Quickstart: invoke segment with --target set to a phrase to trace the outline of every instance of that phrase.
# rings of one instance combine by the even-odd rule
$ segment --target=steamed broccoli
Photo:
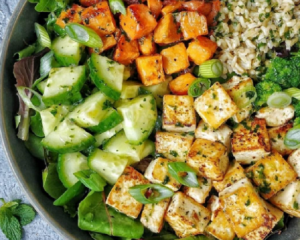
[[[298,87],[300,86],[300,56],[296,56],[289,59],[287,59],[278,57],[274,58],[268,67],[264,79],[265,80],[274,82],[282,86],[283,88]]]
[[[257,107],[260,107],[266,103],[270,95],[274,93],[274,92],[278,92],[282,90],[282,89],[279,84],[269,81],[265,81],[267,80],[260,82],[254,87],[256,87],[257,97],[255,103],[254,101],[254,105]]]
[[[295,112],[295,117],[300,117],[300,101],[294,98],[292,100],[292,105],[294,106]]]

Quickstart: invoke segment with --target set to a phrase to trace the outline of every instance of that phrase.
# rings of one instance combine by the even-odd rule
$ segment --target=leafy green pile
[[[35,10],[38,12],[52,12],[56,10],[62,8],[64,8],[72,1],[68,0],[33,0],[27,0],[31,3],[37,3]]]

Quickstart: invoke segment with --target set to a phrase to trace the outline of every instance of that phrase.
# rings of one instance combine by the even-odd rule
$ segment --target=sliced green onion
[[[210,88],[211,84],[210,80],[209,79],[201,78],[197,78],[199,79],[195,79],[193,83],[190,86],[188,90],[188,95],[192,96],[193,97],[198,97],[202,95],[206,90]]]
[[[103,191],[105,186],[106,186],[106,182],[99,174],[94,171],[89,169],[90,170],[85,170],[74,173],[74,174],[78,180],[88,188],[92,190],[93,191],[99,192]]]
[[[85,190],[85,186],[79,181],[76,183],[71,187],[66,190],[58,199],[54,201],[53,205],[56,206],[62,206],[66,204],[76,197],[82,194]]]
[[[67,34],[71,39],[84,45],[93,48],[102,48],[103,44],[103,43],[100,37],[95,31],[90,28],[87,27],[80,24],[75,23],[71,23],[67,25],[66,25],[65,29]]]
[[[38,93],[30,88],[21,86],[20,85],[17,89],[19,95],[28,108],[34,109],[35,111],[39,112],[45,109],[46,109],[46,107],[44,103],[43,104],[42,96]],[[32,103],[31,100],[31,94],[35,95],[39,101],[40,105],[37,106]],[[28,97],[26,90],[27,91],[31,93]]]
[[[134,199],[143,204],[150,204],[157,203],[166,198],[172,197],[174,193],[172,190],[162,185],[158,184],[147,184],[143,185],[139,185],[129,188],[129,192]]]
[[[124,15],[126,15],[126,10],[124,2],[121,0],[109,0],[109,2],[110,10],[114,13],[112,14],[120,13]]]
[[[291,98],[287,93],[283,92],[275,92],[268,98],[267,103],[269,107],[274,108],[282,108],[286,107],[291,104],[292,99]]]
[[[31,45],[28,46],[24,49],[14,54],[17,55],[18,55],[18,60],[20,60],[26,57],[28,57],[34,54],[36,49],[36,45],[35,44]]]
[[[300,125],[297,125],[295,126],[289,130],[285,136],[284,141],[285,146],[286,146],[291,149],[296,149],[300,147]]]
[[[221,61],[217,59],[211,59],[201,64],[199,69],[199,73],[201,77],[208,78],[216,78],[220,77],[223,73],[223,65]]]
[[[51,40],[48,33],[45,28],[41,25],[37,23],[35,23],[35,30],[39,44],[43,47],[51,48]]]
[[[168,170],[171,176],[177,180],[177,181],[183,185],[190,187],[195,187],[193,188],[199,187],[196,171],[183,162],[171,162],[173,163],[168,163]]]
[[[234,101],[240,109],[242,109],[249,106],[250,105],[255,101],[257,97],[256,88],[253,86],[247,86],[246,88],[242,88],[234,93],[233,99]]]
[[[283,91],[289,95],[289,96],[297,99],[300,100],[300,89],[296,88],[290,88]]]

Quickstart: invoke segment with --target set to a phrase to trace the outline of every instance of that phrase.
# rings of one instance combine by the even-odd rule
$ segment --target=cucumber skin
[[[116,111],[110,115],[109,118],[104,119],[104,121],[102,121],[96,126],[95,126],[88,128],[90,131],[101,134],[113,128],[122,122],[123,120],[122,116]]]
[[[66,32],[65,29],[56,24],[54,24],[53,30],[61,37],[62,37],[66,36]]]

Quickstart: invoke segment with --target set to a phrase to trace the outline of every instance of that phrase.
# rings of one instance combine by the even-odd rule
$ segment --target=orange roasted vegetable
[[[220,10],[221,6],[220,0],[214,0],[212,3],[212,9],[208,16],[207,17],[207,21],[209,26],[215,26],[217,24],[215,20],[215,18]]]
[[[152,32],[155,28],[157,24],[156,19],[152,16],[148,7],[142,4],[134,4],[127,7],[127,14],[125,15],[121,15],[120,18],[120,24],[123,29],[126,33],[128,37],[132,40],[138,39],[143,37],[147,35]]]
[[[59,17],[56,21],[56,24],[62,28],[65,28],[66,24],[69,23],[77,23],[81,24],[82,22],[81,14],[84,9],[80,6],[75,4],[73,4],[71,8],[65,11],[62,11]]]
[[[147,0],[148,7],[150,10],[153,16],[157,19],[159,16],[161,12],[163,6],[161,0]]]
[[[205,37],[199,36],[194,41],[190,42],[187,51],[188,55],[190,60],[194,62],[195,64],[200,65],[204,62],[212,58],[217,49],[217,44],[209,39]]]
[[[188,73],[181,75],[175,79],[170,82],[169,84],[169,88],[172,93],[176,95],[187,95],[189,87],[196,78],[196,77],[191,74],[191,73]]]
[[[151,33],[143,37],[138,40],[139,48],[141,54],[146,55],[150,55],[156,53],[156,46],[154,42],[153,35],[153,33]]]
[[[133,40],[125,39],[127,38],[123,35],[122,34],[118,41],[114,54],[113,59],[118,62],[122,64],[127,65],[131,64],[140,54],[138,48],[138,44],[137,40]]]
[[[112,35],[107,35],[105,36],[100,36],[102,40],[103,44],[103,47],[101,49],[97,48],[89,48],[89,52],[90,54],[95,53],[99,54],[113,47],[117,44],[117,42],[114,36]]]
[[[87,7],[92,6],[100,2],[100,0],[80,0],[80,4],[83,6]]]
[[[163,8],[161,12],[162,12],[162,15],[166,15],[166,14],[175,12],[183,9],[182,1],[177,1],[179,2],[176,2],[172,4],[168,5]]]
[[[206,16],[209,15],[212,9],[212,3],[210,2],[200,1],[196,0],[192,0],[192,1],[183,2],[183,8],[188,11],[195,11]]]
[[[84,25],[91,28],[92,29],[102,36],[114,33],[116,30],[116,24],[113,15],[110,10],[108,3],[105,1],[103,1],[93,6],[87,8],[83,11],[81,16],[83,20]]]

